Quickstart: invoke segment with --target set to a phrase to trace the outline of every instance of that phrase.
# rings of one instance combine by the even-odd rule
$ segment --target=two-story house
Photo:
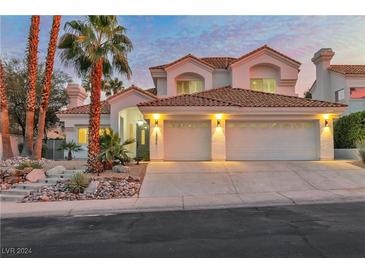
[[[312,95],[313,99],[344,103],[348,105],[348,110],[343,114],[347,114],[365,110],[365,65],[337,65],[331,64],[331,60],[336,53],[330,48],[323,48],[314,54],[312,61],[316,67],[316,79],[309,91]]]
[[[136,138],[136,143],[129,148],[132,154],[153,160],[308,160],[333,159],[333,146],[332,119],[341,114],[347,107],[343,104],[300,98],[295,94],[295,88],[301,63],[265,45],[251,52],[238,57],[197,57],[190,54],[167,64],[151,67],[150,71],[155,88],[145,90],[134,85],[102,102],[101,128],[110,128],[119,133],[121,139]],[[79,85],[70,84],[67,89],[70,99],[70,107],[66,110],[58,113],[58,117],[64,122],[67,138],[85,146],[85,151],[77,156],[86,157],[87,134],[89,105],[79,105],[84,100],[85,92]]]

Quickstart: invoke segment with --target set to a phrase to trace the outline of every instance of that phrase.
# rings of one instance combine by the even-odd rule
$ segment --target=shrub
[[[89,178],[86,174],[79,172],[72,176],[70,180],[66,185],[67,190],[68,190],[73,193],[77,194],[79,193],[83,193],[86,188],[88,187],[89,183]]]
[[[74,152],[78,152],[83,150],[82,146],[77,144],[72,140],[73,141],[68,142],[64,141],[59,147],[58,150],[67,150],[68,153],[67,160],[72,160],[73,158],[72,153]]]
[[[33,169],[41,169],[44,167],[39,163],[40,162],[27,160],[22,162],[17,166],[16,165],[16,169],[23,170],[24,168],[31,167]]]
[[[344,116],[335,121],[334,126],[334,142],[335,148],[356,148],[357,141],[365,140],[365,111],[361,111],[363,112],[358,112],[350,114],[351,115]]]
[[[113,165],[121,163],[123,166],[131,160],[128,154],[129,152],[126,147],[126,146],[131,144],[135,142],[135,139],[127,139],[122,144],[118,134],[110,130],[105,132],[101,135],[100,139],[101,153],[99,154],[99,158],[103,164],[104,169],[111,169]]]

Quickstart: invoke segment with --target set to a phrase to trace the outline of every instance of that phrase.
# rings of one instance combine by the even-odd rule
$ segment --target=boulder
[[[113,166],[112,171],[118,173],[128,173],[130,169],[129,168],[129,167],[121,165],[115,165],[117,166]]]
[[[6,183],[12,185],[12,184],[16,184],[20,182],[21,181],[21,177],[13,176],[9,176],[11,177],[7,177],[5,180]]]
[[[43,170],[44,169],[34,169],[26,176],[26,180],[30,181],[31,183],[36,182],[39,180],[44,179],[46,178],[45,174]]]
[[[24,170],[15,169],[11,169],[9,172],[11,176],[15,176],[19,177],[24,175],[25,171],[24,173]]]
[[[46,175],[49,176],[53,176],[58,175],[64,173],[64,171],[67,169],[63,166],[59,165],[60,166],[56,166],[46,171]]]
[[[92,193],[92,194],[96,193],[99,183],[99,181],[92,181],[85,190],[84,192],[87,193]]]

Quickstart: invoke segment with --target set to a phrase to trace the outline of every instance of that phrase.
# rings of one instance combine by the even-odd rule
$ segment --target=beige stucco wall
[[[237,88],[250,89],[250,79],[252,74],[253,78],[264,78],[268,76],[276,77],[277,81],[277,93],[279,94],[290,95],[295,96],[295,85],[298,78],[298,68],[288,64],[288,63],[280,60],[266,53],[257,56],[253,56],[247,60],[243,60],[232,65],[232,87]],[[285,87],[280,84],[281,80],[286,80]],[[288,82],[287,80],[292,80]]]
[[[167,75],[167,96],[174,96],[177,94],[176,87],[176,78],[181,75],[185,73],[193,73],[197,74],[204,79],[204,90],[213,89],[213,76],[212,69],[203,65],[196,61],[192,60],[188,60],[171,67],[166,69]]]

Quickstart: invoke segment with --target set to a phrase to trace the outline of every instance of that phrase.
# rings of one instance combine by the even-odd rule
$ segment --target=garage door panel
[[[211,136],[210,121],[165,121],[164,128],[164,160],[176,160],[178,161],[191,160],[199,161],[202,160],[211,160]]]
[[[226,137],[227,155],[227,160],[314,160],[318,159],[317,145],[318,141],[318,127],[316,123],[312,121],[268,122],[249,122],[227,121]]]

